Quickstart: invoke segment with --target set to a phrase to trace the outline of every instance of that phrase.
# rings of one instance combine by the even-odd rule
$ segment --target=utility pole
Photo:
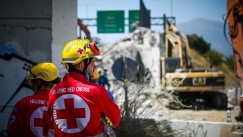
[[[127,82],[127,73],[126,75],[127,71],[127,62],[126,58],[127,60],[126,56],[124,57],[123,58],[123,76],[124,82],[123,80],[124,85],[125,95],[125,99],[124,103],[125,109],[125,116],[127,119],[130,115],[129,114],[128,99],[128,95]]]
[[[86,18],[88,19],[89,6],[95,6],[99,5],[99,3],[96,3],[92,4],[79,4],[77,5],[84,6],[85,6],[86,10]]]
[[[171,2],[171,16],[173,16],[173,0],[169,1]]]

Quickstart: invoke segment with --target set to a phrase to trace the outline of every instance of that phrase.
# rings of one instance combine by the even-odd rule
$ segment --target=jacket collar
[[[79,80],[84,81],[88,81],[88,79],[83,75],[75,72],[71,72],[67,74],[66,74],[63,79],[64,81],[67,80],[73,79],[76,80],[81,81]]]

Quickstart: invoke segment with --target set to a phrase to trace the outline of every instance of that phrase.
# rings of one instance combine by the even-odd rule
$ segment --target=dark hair
[[[37,79],[40,80],[42,81],[42,85],[49,86],[53,86],[54,84],[58,84],[61,80],[61,78],[57,78],[52,81],[46,81],[42,79]]]

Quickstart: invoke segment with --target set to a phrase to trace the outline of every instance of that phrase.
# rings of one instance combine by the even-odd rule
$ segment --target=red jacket
[[[49,90],[44,90],[40,89],[35,95],[25,97],[16,103],[13,109],[8,122],[7,129],[9,136],[10,137],[40,137],[47,136],[48,131],[45,128],[43,131],[43,123],[44,125],[43,119],[50,119],[48,112],[47,105]]]
[[[82,75],[78,73],[72,72],[73,73],[66,74],[61,82],[54,87],[50,92],[48,106],[48,110],[53,117],[54,123],[54,128],[56,136],[77,137],[82,136],[94,136],[102,134],[104,131],[104,126],[100,120],[103,115],[108,116],[112,122],[115,129],[119,125],[120,119],[120,110],[116,104],[111,100],[105,88],[96,84],[87,81],[87,78]]]

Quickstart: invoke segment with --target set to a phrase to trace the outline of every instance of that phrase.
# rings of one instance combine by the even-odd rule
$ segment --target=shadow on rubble
[[[213,104],[206,102],[206,103],[203,101],[199,101],[191,100],[189,101],[181,101],[181,104],[175,103],[177,102],[172,102],[167,105],[166,107],[173,110],[180,110],[184,109],[195,110],[217,110],[221,111],[220,110],[224,111],[227,110],[227,105],[224,104],[227,104],[227,101],[226,103],[222,103],[223,105],[219,104],[218,106],[212,105]],[[183,105],[183,106],[181,105],[182,103]]]
[[[165,120],[164,120],[160,122],[156,122],[155,120],[151,119],[141,119],[125,118],[121,118],[121,121],[119,127],[115,130],[117,137],[174,137],[172,129],[171,129],[169,121]]]
[[[214,109],[219,110],[227,110],[228,104],[228,98],[226,94],[222,92],[216,91],[213,91],[209,92],[204,92],[200,93],[196,92],[189,92],[180,93],[178,92],[173,94],[179,98],[177,99],[171,99],[167,107],[171,109],[183,109],[202,110],[210,110]]]

